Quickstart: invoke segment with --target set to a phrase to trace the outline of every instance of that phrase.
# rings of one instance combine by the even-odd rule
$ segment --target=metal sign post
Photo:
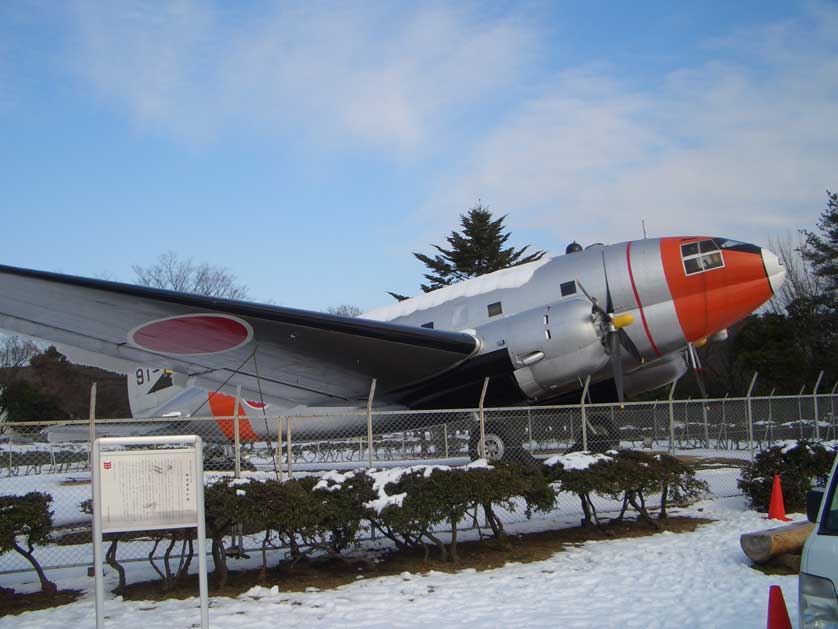
[[[100,438],[93,441],[93,473],[92,477],[94,561],[97,629],[104,628],[103,534],[107,533],[197,527],[201,624],[202,629],[208,629],[208,593],[204,505],[202,439],[197,435],[179,436]],[[151,449],[107,450],[118,446],[174,446],[169,448]]]

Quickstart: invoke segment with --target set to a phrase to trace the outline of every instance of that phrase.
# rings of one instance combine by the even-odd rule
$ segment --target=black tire
[[[515,430],[508,426],[498,422],[488,422],[485,426],[486,458],[489,462],[494,461],[525,463],[531,463],[536,461],[532,454],[524,448],[522,444],[525,436],[523,433],[515,437]],[[479,423],[475,423],[470,431],[469,442],[469,454],[471,461],[480,458],[478,445],[480,437]]]

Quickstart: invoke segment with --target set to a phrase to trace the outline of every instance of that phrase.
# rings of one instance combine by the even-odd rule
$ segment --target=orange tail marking
[[[216,417],[231,417],[235,415],[235,397],[218,393],[209,393],[208,400],[212,414]],[[241,404],[239,406],[239,425],[240,439],[243,441],[257,441],[261,439],[254,431],[250,422],[246,417],[245,411]],[[231,419],[218,419],[216,421],[219,427],[228,439],[234,440],[235,436],[235,431],[234,426],[235,420]]]

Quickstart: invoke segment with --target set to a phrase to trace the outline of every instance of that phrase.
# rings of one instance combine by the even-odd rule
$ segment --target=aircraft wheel
[[[487,461],[497,461],[527,463],[531,462],[535,459],[522,445],[525,435],[521,434],[518,438],[514,437],[515,431],[509,427],[495,423],[487,423],[485,427],[485,449]],[[479,424],[475,424],[469,438],[469,454],[472,461],[480,458],[478,445],[480,435]]]

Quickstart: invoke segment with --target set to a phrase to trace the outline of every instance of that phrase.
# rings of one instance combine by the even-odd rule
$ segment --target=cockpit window
[[[690,243],[682,246],[682,256],[685,257],[695,255],[699,253],[698,248],[698,242],[693,242],[695,243]]]
[[[761,248],[752,244],[725,238],[717,238],[713,241],[723,250],[728,250],[746,253],[750,253],[760,255],[761,253]]]
[[[723,267],[724,265],[724,260],[718,244],[713,240],[704,240],[702,241],[689,243],[681,245],[682,258],[686,274],[689,275]]]

